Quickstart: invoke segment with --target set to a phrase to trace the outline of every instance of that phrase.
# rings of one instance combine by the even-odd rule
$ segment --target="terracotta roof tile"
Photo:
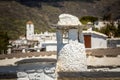
[[[28,21],[27,24],[33,24],[33,22],[32,21]]]

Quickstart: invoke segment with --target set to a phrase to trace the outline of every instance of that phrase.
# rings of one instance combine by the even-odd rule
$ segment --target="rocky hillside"
[[[58,16],[62,13],[69,13],[78,16],[79,18],[82,16],[91,15],[89,16],[103,17],[103,16],[108,14],[112,14],[112,18],[115,19],[120,18],[120,9],[119,4],[120,6],[120,0],[0,0],[0,31],[8,32],[8,35],[13,39],[18,38],[18,36],[23,35],[25,35],[26,22],[29,20],[33,21],[33,22],[35,26],[35,32],[43,32],[47,30],[49,31],[53,31],[50,27],[49,29],[49,24],[54,23],[56,23],[58,20]]]

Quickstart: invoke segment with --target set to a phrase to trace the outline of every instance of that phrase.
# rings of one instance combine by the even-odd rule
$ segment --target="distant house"
[[[108,38],[107,41],[107,47],[109,48],[113,48],[120,47],[120,38]]]
[[[117,29],[119,21],[112,21],[114,22],[106,21],[97,21],[95,22],[94,23],[94,27],[99,29],[108,25],[109,24],[113,23],[113,24]]]
[[[94,23],[94,27],[99,29],[106,26],[106,25],[110,23],[107,21],[97,21],[95,22]]]
[[[101,33],[93,31],[83,31],[84,39],[85,48],[94,49],[103,48],[107,48],[107,36]],[[51,41],[53,42],[48,41],[48,42],[43,43],[46,45],[46,51],[56,51],[57,49],[57,42],[55,41]]]
[[[85,48],[89,48],[93,49],[100,48],[107,48],[107,39],[106,41],[107,37],[107,36],[101,33],[93,31],[83,31],[84,38]]]

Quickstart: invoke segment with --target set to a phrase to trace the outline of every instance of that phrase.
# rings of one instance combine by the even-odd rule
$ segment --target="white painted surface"
[[[34,25],[32,24],[26,24],[26,38],[29,40],[33,40],[34,38]]]
[[[80,27],[76,29],[70,28],[68,28],[68,39],[69,43],[63,46],[62,47],[63,43],[62,41],[63,39],[62,37],[63,33],[62,33],[63,31],[58,30],[57,33],[57,40],[58,46],[57,44],[58,50],[57,48],[58,52],[58,56],[57,54],[58,58],[57,67],[57,71],[62,71],[66,72],[67,70],[67,72],[72,71],[85,71],[87,70],[86,57],[84,44],[80,43],[79,44],[78,37],[80,38],[82,35],[81,36],[82,28],[83,27],[78,26]],[[59,20],[57,25],[59,26],[59,25],[63,27],[67,27],[66,26],[68,27],[70,26],[77,27],[78,25],[82,25],[78,18],[75,16],[68,14],[62,14],[59,16]],[[83,42],[82,40],[84,39],[82,39],[81,42]],[[78,32],[79,30],[79,34]]]
[[[69,29],[68,35],[69,39],[70,40],[74,40],[72,41],[78,40],[78,29]]]
[[[21,78],[25,77],[23,78],[28,78],[28,74],[25,72],[17,72],[17,77]]]
[[[107,48],[107,36],[101,33],[93,31],[83,31],[83,34],[86,35],[91,35],[91,49],[103,48]]]
[[[87,64],[85,50],[84,44],[80,43],[77,41],[70,41],[68,45],[67,43],[60,51],[58,57],[57,67],[57,71],[61,71],[65,72],[68,71],[66,72],[73,71],[77,71],[75,72],[82,71],[86,71],[87,69]]]
[[[7,53],[7,54],[11,54],[11,48],[8,48]]]
[[[87,61],[87,65],[98,66],[120,66],[120,56],[116,57],[105,57],[107,56],[103,57],[98,57],[92,56],[88,56]]]
[[[120,38],[109,38],[111,39],[107,39],[107,46],[111,48],[113,48],[120,47]]]
[[[30,80],[35,80],[36,78],[37,73],[33,72],[34,73],[28,73],[28,76]],[[41,74],[41,76],[42,76],[42,75]],[[43,78],[43,80],[44,80],[44,79]]]
[[[97,28],[99,29],[106,26],[107,24],[107,22],[101,21],[96,21],[94,25],[96,29]]]
[[[29,78],[19,78],[16,80],[29,80]]]
[[[59,17],[58,25],[81,25],[81,23],[77,17],[69,14],[61,14]]]
[[[99,29],[103,27],[108,26],[106,25],[112,23],[108,21],[96,21],[94,24],[95,28],[98,28]],[[117,29],[118,26],[118,21],[114,21],[113,24]]]
[[[106,37],[103,37],[99,35],[93,34],[92,33],[91,40],[91,47],[92,49],[101,48],[107,48],[107,42]]]
[[[108,36],[102,33],[101,33],[94,31],[83,31],[81,32],[85,35],[90,34],[88,35],[94,34],[105,37],[109,37]]]
[[[34,59],[47,58],[51,58],[56,59],[56,55],[53,55],[49,56],[44,56],[34,57],[34,56],[29,58],[29,57],[22,58],[18,58],[6,59],[8,58],[1,60],[0,61],[0,66],[15,65],[16,65],[15,62],[26,59],[30,59],[34,58]]]
[[[99,65],[97,66],[103,65],[107,66],[108,65],[116,65],[120,66],[120,55],[116,57],[102,57],[88,56],[87,59],[87,65],[91,65],[95,66]],[[25,57],[27,58],[21,58],[15,59],[17,58],[9,59],[0,60],[0,66],[14,65],[15,65],[15,62],[25,59],[31,59],[33,58],[29,58]],[[47,57],[49,56],[39,57],[40,58],[52,58],[56,59],[56,57],[57,56],[53,55],[51,56]],[[34,58],[35,58],[35,57],[34,56]]]
[[[57,40],[47,40],[41,43],[46,46],[42,46],[46,48],[46,51],[57,51]]]
[[[63,35],[61,30],[57,30],[56,34],[57,36],[56,35],[57,39],[57,53],[59,53],[59,52],[63,46]]]
[[[50,45],[46,46],[46,51],[57,51],[57,46],[55,45]]]
[[[54,65],[51,63],[44,63],[40,62],[42,63],[33,63],[29,64],[31,63],[27,64],[21,64],[18,66],[19,70],[19,71],[18,72],[18,73],[16,74],[20,73],[22,72],[19,72],[20,71],[24,71],[22,73],[24,73],[24,74],[20,74],[23,76],[16,76],[19,78],[17,79],[22,78],[29,78],[29,80],[54,80],[56,78],[55,73],[55,63]]]

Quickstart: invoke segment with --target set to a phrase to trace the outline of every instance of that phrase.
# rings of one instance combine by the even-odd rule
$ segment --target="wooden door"
[[[84,38],[85,48],[91,48],[91,35],[84,35]]]

